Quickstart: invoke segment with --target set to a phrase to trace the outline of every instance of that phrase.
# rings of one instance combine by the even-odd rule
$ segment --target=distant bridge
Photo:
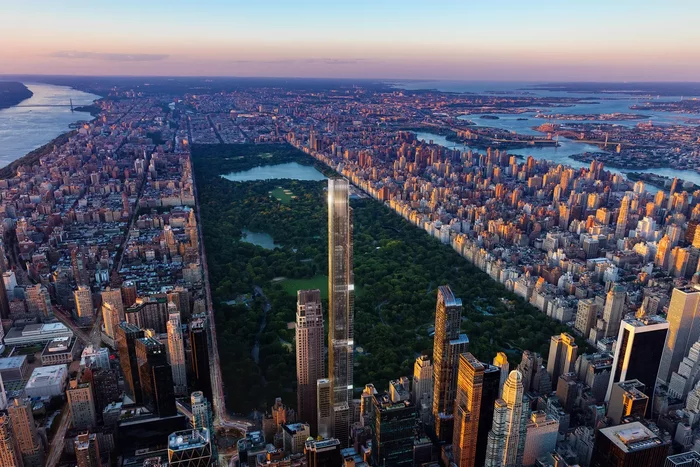
[[[34,105],[30,104],[26,105],[18,105],[15,107],[28,108],[43,108],[64,107],[70,107],[72,113],[73,111],[74,113],[74,108],[73,103],[71,98],[69,104],[54,104]]]

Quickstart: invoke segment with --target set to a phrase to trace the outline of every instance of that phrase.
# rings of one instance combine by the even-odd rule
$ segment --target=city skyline
[[[88,8],[60,5],[44,1],[28,5],[16,4],[5,7],[6,26],[0,37],[14,45],[0,50],[0,74],[130,75],[147,76],[244,76],[533,81],[695,81],[700,75],[699,33],[692,23],[700,7],[679,0],[637,9],[631,1],[588,2],[585,9],[548,0],[533,5],[510,1],[494,6],[448,1],[436,3],[386,1],[379,5],[366,1],[329,4],[319,1],[250,3],[209,1],[194,8],[187,2],[137,2],[129,0],[118,5],[92,5]],[[674,28],[657,28],[662,23],[674,23]]]

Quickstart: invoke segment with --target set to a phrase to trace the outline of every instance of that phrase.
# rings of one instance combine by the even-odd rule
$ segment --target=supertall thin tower
[[[620,209],[617,221],[615,233],[615,238],[620,239],[625,238],[626,228],[627,224],[629,220],[629,208],[630,200],[626,195],[622,200]]]
[[[461,299],[455,297],[449,286],[439,286],[436,310],[433,355],[434,386],[433,391],[433,414],[435,422],[435,430],[439,440],[448,442],[452,440],[453,410],[456,393],[459,355],[467,351],[468,341],[466,334],[460,334],[462,307]]]
[[[167,325],[168,345],[168,357],[172,372],[175,395],[187,395],[186,366],[184,344],[182,331],[180,314],[172,301],[168,305],[169,316]]]
[[[312,434],[318,434],[317,417],[317,381],[325,377],[324,338],[324,329],[320,290],[298,290],[297,294],[296,339],[297,399],[297,412],[300,420],[309,423]]]
[[[352,238],[352,211],[349,205],[349,182],[343,179],[329,179],[328,186],[329,295],[329,374],[333,396],[332,400],[333,436],[339,440],[342,447],[347,447],[350,433],[350,405],[353,389],[353,348],[354,294]]]
[[[523,378],[521,373],[516,370],[511,372],[504,386],[502,399],[498,399],[495,404],[493,425],[488,437],[488,442],[485,467],[518,466],[522,465],[524,451],[527,423],[530,414],[527,405],[523,403],[524,389],[522,382]]]

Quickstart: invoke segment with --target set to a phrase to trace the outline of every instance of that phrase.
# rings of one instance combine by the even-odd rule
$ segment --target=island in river
[[[0,109],[3,109],[12,107],[27,99],[31,98],[34,94],[25,85],[19,82],[6,82],[0,81]]]

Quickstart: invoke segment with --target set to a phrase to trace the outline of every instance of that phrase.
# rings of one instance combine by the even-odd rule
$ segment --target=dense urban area
[[[627,110],[686,113],[688,119],[660,125],[637,113],[566,113],[584,97],[541,96],[532,90],[514,94],[414,91],[370,81],[227,79],[52,78],[52,82],[103,95],[89,110],[95,117],[1,170],[0,312],[0,466],[344,466],[572,467],[700,465],[700,188],[691,181],[648,172],[651,167],[700,171],[700,108],[695,100],[657,100],[654,89]],[[594,145],[598,150],[573,154],[568,164],[519,154],[524,150],[559,147],[565,143]],[[527,125],[528,132],[507,131],[493,123],[507,116]],[[627,177],[613,168],[638,170]]]

